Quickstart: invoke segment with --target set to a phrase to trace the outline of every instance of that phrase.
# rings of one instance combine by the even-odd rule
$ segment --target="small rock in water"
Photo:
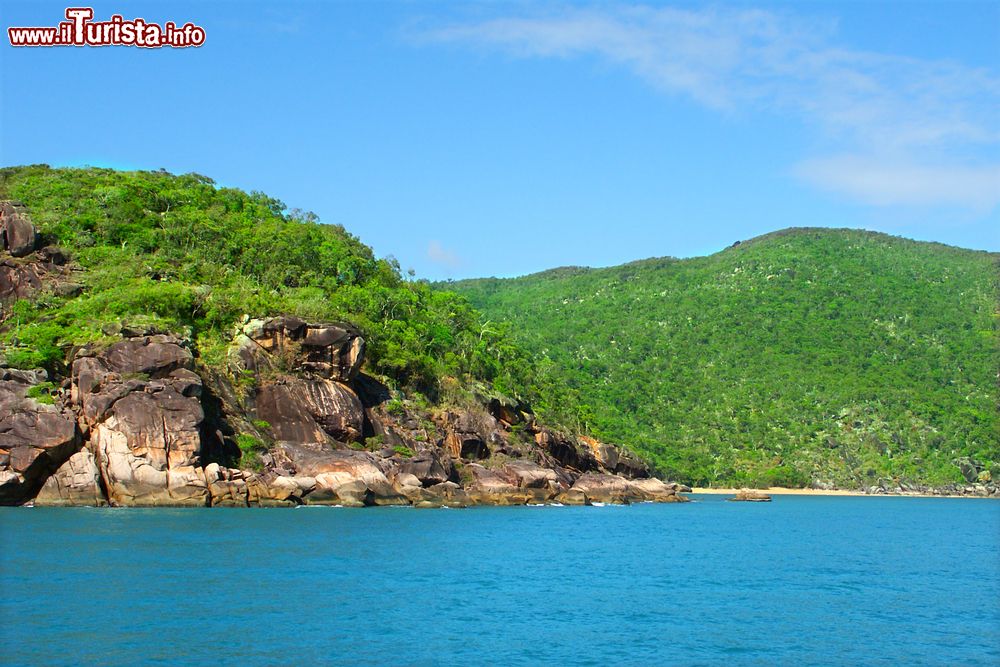
[[[731,501],[762,502],[771,502],[771,496],[763,492],[751,489],[742,489],[735,494],[735,496],[728,499]]]

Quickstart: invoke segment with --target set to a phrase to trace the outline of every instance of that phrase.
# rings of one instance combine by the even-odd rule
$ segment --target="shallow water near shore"
[[[689,504],[588,507],[527,507],[451,510],[302,508],[298,509],[110,509],[0,508],[0,569],[5,586],[0,601],[0,628],[5,664],[272,664],[357,663],[396,665],[900,664],[1000,664],[1000,503],[968,499],[781,496],[770,503],[730,503],[721,496],[695,495]]]

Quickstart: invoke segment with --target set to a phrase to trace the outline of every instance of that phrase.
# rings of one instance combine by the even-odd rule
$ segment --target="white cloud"
[[[994,73],[954,62],[928,60],[849,49],[835,43],[836,23],[802,19],[786,13],[749,9],[688,9],[633,7],[629,8],[568,10],[563,12],[494,19],[425,31],[424,40],[499,48],[520,57],[572,57],[596,55],[625,68],[665,93],[688,97],[711,109],[736,114],[750,110],[783,114],[820,129],[823,138],[856,157],[849,161],[837,156],[808,160],[794,170],[807,181],[873,205],[945,203],[973,208],[997,205],[997,196],[986,191],[995,185],[1000,139],[1000,80]],[[916,187],[921,180],[934,184],[931,188]],[[980,167],[985,156],[995,164]],[[854,176],[848,167],[862,167]],[[913,187],[902,181],[914,177]],[[872,179],[861,183],[862,174]]]
[[[431,240],[428,245],[427,252],[428,259],[435,263],[442,265],[449,268],[459,268],[462,264],[462,260],[454,253],[447,249],[437,240]]]
[[[902,205],[954,205],[971,208],[982,213],[987,213],[1000,204],[1000,166],[922,165],[910,163],[883,162],[870,157],[854,156],[839,156],[805,161],[796,167],[796,173],[804,180],[822,189],[845,195],[865,203],[881,206]]]

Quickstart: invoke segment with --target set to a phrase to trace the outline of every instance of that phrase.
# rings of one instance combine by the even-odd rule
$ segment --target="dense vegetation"
[[[122,323],[190,336],[202,364],[222,366],[234,326],[245,315],[293,314],[311,320],[348,320],[361,328],[369,341],[367,370],[409,393],[440,401],[459,399],[471,388],[528,401],[547,422],[584,430],[644,453],[669,477],[697,483],[797,485],[819,480],[852,487],[887,478],[938,484],[958,480],[957,460],[970,456],[1000,475],[998,256],[855,231],[795,230],[769,235],[705,258],[648,260],[608,269],[565,268],[517,279],[465,281],[448,285],[465,297],[402,277],[395,260],[380,258],[340,226],[321,224],[313,214],[293,210],[266,195],[219,187],[204,176],[35,166],[0,169],[0,198],[22,200],[46,241],[68,249],[84,291],[75,297],[48,290],[36,299],[0,305],[0,346],[8,364],[63,372],[75,346],[106,341]]]
[[[938,484],[961,480],[956,462],[962,457],[978,458],[994,475],[1000,472],[1000,417],[997,372],[1000,367],[998,256],[851,230],[794,229],[761,237],[708,257],[683,260],[653,259],[605,269],[564,268],[516,279],[488,279],[449,283],[493,320],[513,322],[520,341],[557,369],[562,382],[581,397],[580,417],[599,437],[624,443],[651,458],[667,475],[698,483],[802,485],[815,480],[853,487],[886,479]]]
[[[105,169],[53,169],[43,165],[0,169],[0,198],[21,200],[47,243],[60,244],[83,271],[76,279],[85,285],[80,296],[60,296],[50,291],[33,300],[7,304],[1,318],[0,346],[8,364],[28,368],[41,366],[62,373],[74,346],[103,341],[121,322],[188,335],[204,363],[222,365],[233,328],[242,316],[295,315],[315,321],[347,320],[362,329],[368,341],[368,371],[388,379],[393,384],[437,399],[443,388],[475,385],[484,390],[533,402],[544,412],[553,394],[538,387],[546,375],[498,328],[483,329],[479,316],[461,296],[432,290],[427,283],[404,280],[394,259],[376,259],[370,249],[338,225],[319,224],[314,214],[287,210],[284,204],[265,195],[218,187],[208,178],[195,174],[175,176],[165,172],[122,172]]]

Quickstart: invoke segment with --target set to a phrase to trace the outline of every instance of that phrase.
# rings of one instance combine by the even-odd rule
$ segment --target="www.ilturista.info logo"
[[[11,45],[17,47],[66,46],[134,46],[146,48],[173,47],[177,48],[201,46],[205,42],[206,34],[204,29],[189,22],[180,27],[173,22],[166,22],[163,26],[147,22],[141,18],[126,20],[120,15],[112,15],[109,21],[93,22],[93,9],[88,7],[72,7],[65,10],[66,20],[53,27],[9,27],[7,31]]]

